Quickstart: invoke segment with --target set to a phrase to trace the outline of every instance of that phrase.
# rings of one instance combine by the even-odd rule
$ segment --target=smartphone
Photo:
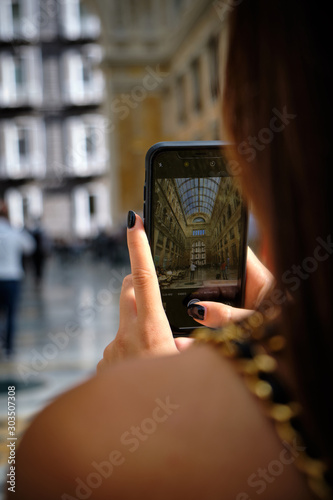
[[[239,307],[244,306],[244,298],[247,240],[248,211],[244,202],[236,179],[229,167],[226,152],[232,145],[217,141],[197,141],[193,142],[165,142],[156,144],[150,148],[146,155],[145,167],[146,171],[144,194],[144,221],[157,273],[163,304],[174,335],[185,335],[202,326],[189,316],[187,310],[189,305],[199,301],[216,301]]]

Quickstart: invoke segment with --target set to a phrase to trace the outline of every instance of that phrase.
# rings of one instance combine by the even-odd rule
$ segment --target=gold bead
[[[298,457],[297,461],[297,465],[299,469],[306,473],[307,475],[317,479],[322,479],[323,475],[326,470],[326,466],[322,461],[318,460],[311,459],[311,458],[305,455]]]
[[[237,348],[232,342],[228,341],[221,343],[221,347],[220,347],[223,354],[228,357],[234,357],[236,356],[238,352]]]
[[[268,347],[271,351],[276,352],[278,352],[285,348],[286,344],[286,340],[283,336],[279,335],[277,336],[275,336],[268,340]]]
[[[237,339],[237,330],[236,325],[231,324],[227,326],[226,326],[223,332],[225,340],[233,340]]]
[[[244,379],[247,386],[251,392],[261,399],[268,399],[271,397],[272,393],[272,388],[268,383],[263,380],[258,380],[258,378],[255,374],[254,376],[248,376]]]
[[[294,415],[294,413],[290,406],[281,404],[276,404],[271,408],[270,413],[271,417],[275,420],[279,422],[288,422]]]
[[[269,398],[271,398],[270,397],[272,393],[272,388],[269,383],[259,380],[261,381],[256,382],[255,386],[254,387],[254,391],[255,395],[261,399],[265,400]]]
[[[319,499],[324,500],[330,500],[332,499],[332,495],[330,487],[327,484],[324,480],[319,480],[311,477],[309,478],[308,479],[308,483],[311,489]]]
[[[255,375],[258,373],[258,369],[256,363],[252,360],[238,359],[237,362],[237,366],[240,372],[247,375]]]
[[[276,422],[275,425],[276,430],[278,435],[282,441],[285,441],[289,443],[293,443],[295,439],[298,442],[302,441],[300,436],[293,428],[290,424],[289,422]]]
[[[201,341],[209,341],[211,338],[211,331],[207,329],[202,329],[204,330],[198,330],[192,333],[192,337],[196,340]]]
[[[260,354],[256,356],[255,356],[254,360],[259,370],[262,371],[266,373],[271,373],[275,371],[277,367],[277,363],[275,359],[272,357],[266,354]]]
[[[264,318],[262,314],[260,312],[256,312],[252,314],[247,320],[248,325],[253,329],[257,329],[262,326],[264,322]]]

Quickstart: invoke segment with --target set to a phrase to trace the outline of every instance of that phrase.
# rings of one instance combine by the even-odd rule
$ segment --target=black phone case
[[[224,146],[230,146],[230,143],[219,141],[172,141],[168,142],[162,142],[154,144],[146,153],[145,162],[145,175],[144,194],[143,215],[144,225],[150,245],[152,240],[152,195],[151,195],[153,187],[152,182],[152,168],[154,159],[156,155],[169,150],[191,150],[195,149],[200,155],[200,151],[205,151],[208,149],[215,150],[213,149],[219,150]],[[246,275],[246,250],[244,253],[244,260],[242,264],[241,295],[241,302],[238,307],[243,307],[244,303]],[[180,332],[176,325],[172,325],[173,336],[188,335],[188,333]],[[248,223],[248,212],[243,202],[243,206],[245,210],[245,231],[247,235]],[[200,323],[193,327],[195,328],[201,328]],[[246,242],[244,244],[246,247]]]
[[[161,152],[171,150],[178,150],[195,149],[205,151],[207,148],[212,149],[217,149],[230,144],[222,141],[171,141],[169,142],[160,142],[155,144],[147,151],[145,159],[145,175],[144,194],[143,215],[146,232],[150,242],[151,240],[151,196],[147,196],[147,193],[150,194],[152,187],[152,173],[151,169],[154,157]]]

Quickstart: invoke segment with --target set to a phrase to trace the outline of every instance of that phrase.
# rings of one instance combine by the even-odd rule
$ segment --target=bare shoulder
[[[224,360],[208,347],[195,347],[179,355],[162,358],[134,360],[116,365],[103,375],[94,378],[63,395],[40,414],[27,432],[18,451],[17,469],[21,471],[18,483],[18,499],[44,498],[69,500],[87,498],[104,499],[113,497],[119,499],[141,498],[150,499],[167,499],[174,498],[251,500],[259,495],[264,499],[310,499],[301,477],[292,465],[298,449],[290,451],[281,444],[259,404],[249,392],[229,361]]]

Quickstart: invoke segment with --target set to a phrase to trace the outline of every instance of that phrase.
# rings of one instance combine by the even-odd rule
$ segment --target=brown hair
[[[288,340],[290,361],[298,387],[298,395],[304,407],[307,427],[322,453],[333,464],[333,402],[331,385],[333,381],[333,226],[333,199],[332,186],[329,182],[329,171],[332,167],[332,122],[329,105],[332,90],[328,52],[330,33],[330,17],[323,7],[304,0],[242,0],[232,11],[229,21],[229,41],[223,101],[223,114],[228,136],[236,146],[233,157],[242,169],[242,180],[244,193],[253,203],[256,214],[268,238],[278,288],[288,291],[293,300],[282,308],[282,329]]]

